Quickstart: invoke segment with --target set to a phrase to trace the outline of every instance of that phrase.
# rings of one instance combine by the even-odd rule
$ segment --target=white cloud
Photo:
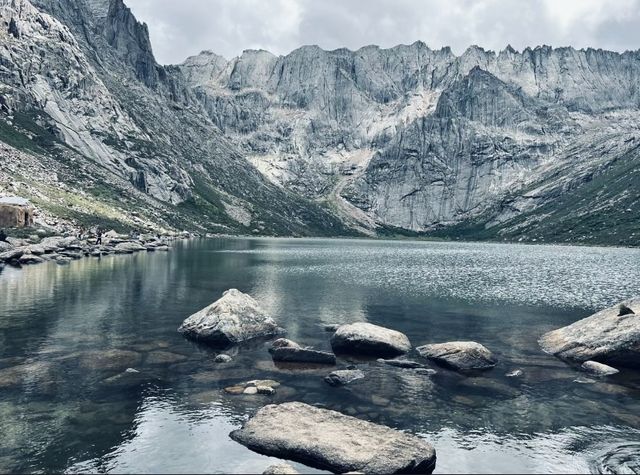
[[[422,40],[432,48],[450,46],[459,54],[469,45],[476,44],[487,49],[499,50],[510,44],[517,49],[544,44],[559,46],[592,47],[617,50],[640,48],[640,0],[348,0],[156,0],[125,0],[140,20],[148,24],[155,53],[160,63],[176,63],[204,49],[209,49],[228,58],[238,55],[245,49],[266,49],[277,54],[285,54],[304,44],[316,44],[328,49],[343,47],[355,49],[368,44],[376,44],[385,47]]]

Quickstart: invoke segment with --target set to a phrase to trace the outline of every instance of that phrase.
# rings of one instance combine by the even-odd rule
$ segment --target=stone
[[[324,379],[329,385],[334,386],[340,386],[345,385],[357,380],[364,378],[365,376],[364,372],[356,369],[357,370],[340,370],[334,371],[327,375]]]
[[[331,337],[331,345],[335,352],[362,354],[378,356],[396,356],[406,353],[412,348],[408,338],[403,333],[390,329],[364,322],[358,322],[351,324],[341,325]]]
[[[432,376],[438,373],[437,372],[437,371],[433,369],[429,368],[416,368],[414,372],[417,374],[428,376]]]
[[[212,304],[187,318],[179,328],[178,331],[188,338],[214,345],[227,346],[260,337],[269,337],[285,332],[266,313],[252,297],[235,289],[225,291],[221,298]]]
[[[505,374],[506,377],[515,378],[523,376],[523,371],[519,369],[515,369],[515,370],[510,371]]]
[[[121,254],[127,254],[146,250],[146,247],[137,242],[123,242],[115,245],[114,249],[116,253]]]
[[[584,370],[596,375],[601,376],[606,376],[616,374],[620,371],[610,366],[594,361],[585,361],[581,366]]]
[[[264,386],[258,385],[260,386],[256,386],[257,393],[259,394],[272,395],[276,393],[276,390],[272,387],[268,386]]]
[[[55,260],[56,263],[60,265],[66,265],[70,263],[73,259],[70,258],[66,256],[58,256]]]
[[[22,228],[32,226],[34,222],[34,208],[27,199],[16,197],[0,197],[0,229],[10,227]]]
[[[303,363],[324,364],[334,365],[336,362],[336,358],[334,354],[329,352],[321,351],[310,348],[303,348],[291,341],[296,346],[281,346],[269,348],[269,351],[274,361],[285,362]]]
[[[562,359],[581,363],[590,360],[612,365],[626,367],[640,367],[640,316],[635,313],[627,313],[619,316],[621,304],[635,312],[640,310],[640,298],[635,298],[602,310],[590,316],[565,327],[544,334],[539,341],[541,348],[546,352]]]
[[[240,385],[226,387],[225,386],[224,391],[230,394],[238,395],[243,393],[245,389],[245,387]]]
[[[249,386],[244,389],[243,394],[249,395],[253,395],[258,393],[258,391],[257,387],[253,386]]]
[[[337,330],[341,325],[339,324],[328,324],[324,325],[324,330],[327,332],[336,332]]]
[[[23,254],[18,260],[18,262],[22,265],[36,264],[44,262],[44,259],[38,256],[31,254]]]
[[[264,406],[239,429],[231,432],[230,438],[261,454],[287,459],[336,473],[355,471],[371,474],[411,473],[430,473],[435,469],[436,453],[431,444],[415,436],[384,426],[365,421],[330,410],[319,408],[298,402],[290,402],[285,404]]]
[[[300,473],[295,470],[292,466],[286,463],[279,463],[269,466],[264,472],[263,470],[263,475],[285,475],[290,474],[292,475]]]
[[[253,380],[247,382],[246,385],[257,386],[264,386],[274,388],[281,386],[279,382],[274,380]]]
[[[478,370],[486,370],[494,367],[497,363],[497,359],[492,352],[482,345],[476,342],[466,341],[459,341],[436,344],[430,344],[422,346],[416,348],[420,355],[448,368],[459,371]]]
[[[214,358],[214,362],[217,363],[227,363],[232,361],[232,357],[226,354],[219,354]]]
[[[297,343],[293,341],[286,338],[278,338],[271,343],[271,349],[280,348],[301,348],[301,346]]]
[[[180,354],[164,351],[153,351],[148,354],[145,362],[148,364],[170,364],[184,361],[188,358],[185,356]]]
[[[142,359],[141,355],[135,351],[116,349],[112,349],[101,351],[96,350],[79,355],[79,364],[82,368],[94,370],[115,370],[138,366]]]
[[[396,367],[413,369],[420,368],[424,368],[426,365],[411,360],[401,359],[385,359],[381,358],[376,361],[381,363]]]
[[[16,248],[0,253],[0,261],[4,261],[8,262],[15,259],[19,259],[25,252],[25,248],[19,247],[21,248]]]

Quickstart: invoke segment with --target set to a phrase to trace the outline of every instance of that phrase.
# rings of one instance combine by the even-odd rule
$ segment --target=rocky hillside
[[[618,176],[621,162],[637,177],[637,148],[640,99],[640,53],[541,47],[517,52],[509,47],[497,54],[472,46],[459,57],[446,48],[436,51],[419,42],[384,50],[371,45],[356,51],[327,51],[308,45],[280,58],[264,51],[248,51],[229,61],[208,51],[189,59],[179,66],[214,123],[271,181],[309,197],[329,203],[362,231],[443,235],[449,237],[639,244],[640,225],[628,227],[623,223],[640,219],[640,188],[633,179],[612,189],[596,189],[596,182],[606,187],[609,177]],[[618,236],[610,232],[620,226]]]
[[[457,238],[640,245],[639,129],[640,109],[640,52],[618,53],[589,49],[537,47],[518,52],[509,47],[498,53],[472,46],[459,57],[448,48],[433,51],[421,42],[384,49],[371,45],[355,51],[304,46],[283,57],[251,49],[230,61],[207,50],[177,66],[161,66],[155,61],[146,25],[140,24],[121,0],[0,0],[0,138],[4,143],[0,168],[0,193],[21,194],[33,200],[47,219],[85,223],[106,222],[114,226],[139,226],[236,233],[314,235],[421,235]]]
[[[154,59],[146,26],[138,23],[122,0],[0,0],[0,19],[5,26],[0,30],[0,139],[6,144],[0,164],[0,191],[29,197],[46,217],[82,224],[104,224],[116,227],[152,227],[219,232],[273,234],[340,234],[349,232],[335,215],[315,203],[287,192],[263,178],[232,142],[228,141],[209,118],[189,87],[179,68],[159,66]]]

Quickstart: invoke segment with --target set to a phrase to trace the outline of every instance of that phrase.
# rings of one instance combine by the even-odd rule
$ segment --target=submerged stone
[[[262,408],[239,429],[230,433],[232,439],[261,454],[292,460],[317,468],[331,471],[335,473],[358,472],[373,474],[412,473],[431,473],[435,467],[436,453],[431,444],[415,436],[384,426],[369,422],[334,411],[315,407],[299,402],[293,402],[277,405],[268,405]]]
[[[365,373],[360,370],[350,370],[338,370],[332,372],[324,378],[325,382],[332,386],[338,386],[345,385],[357,380],[365,377]]]
[[[584,370],[596,375],[603,376],[611,375],[619,373],[619,370],[610,366],[594,361],[586,361],[581,366]]]
[[[432,344],[421,346],[416,348],[420,355],[446,367],[459,371],[476,370],[485,370],[493,367],[497,364],[497,359],[492,352],[482,345],[476,342],[468,341],[459,341],[436,344]]]

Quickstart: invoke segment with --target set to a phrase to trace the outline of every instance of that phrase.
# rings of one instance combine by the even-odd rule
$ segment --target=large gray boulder
[[[379,356],[395,356],[407,353],[411,348],[411,344],[407,336],[400,332],[390,329],[364,322],[359,322],[340,326],[332,336],[331,341],[332,348],[337,352],[348,353],[355,353]]]
[[[540,338],[539,343],[543,350],[560,358],[581,363],[590,360],[617,366],[640,367],[640,298],[635,298],[605,309],[565,327],[546,333]]]
[[[431,444],[415,436],[384,426],[365,421],[334,411],[318,408],[297,401],[278,405],[268,405],[262,408],[238,430],[230,433],[232,439],[261,454],[292,460],[320,469],[328,470],[335,473],[356,472],[371,474],[414,473],[431,473],[435,467],[436,453]]]
[[[420,355],[446,367],[459,371],[481,370],[490,369],[496,365],[497,359],[492,352],[482,345],[476,342],[468,341],[457,341],[437,344],[430,344],[422,346],[416,348]]]
[[[285,332],[266,313],[252,297],[235,289],[230,289],[223,293],[222,297],[212,304],[187,318],[178,329],[180,333],[189,338],[215,345],[225,346],[260,337],[268,337]]]

